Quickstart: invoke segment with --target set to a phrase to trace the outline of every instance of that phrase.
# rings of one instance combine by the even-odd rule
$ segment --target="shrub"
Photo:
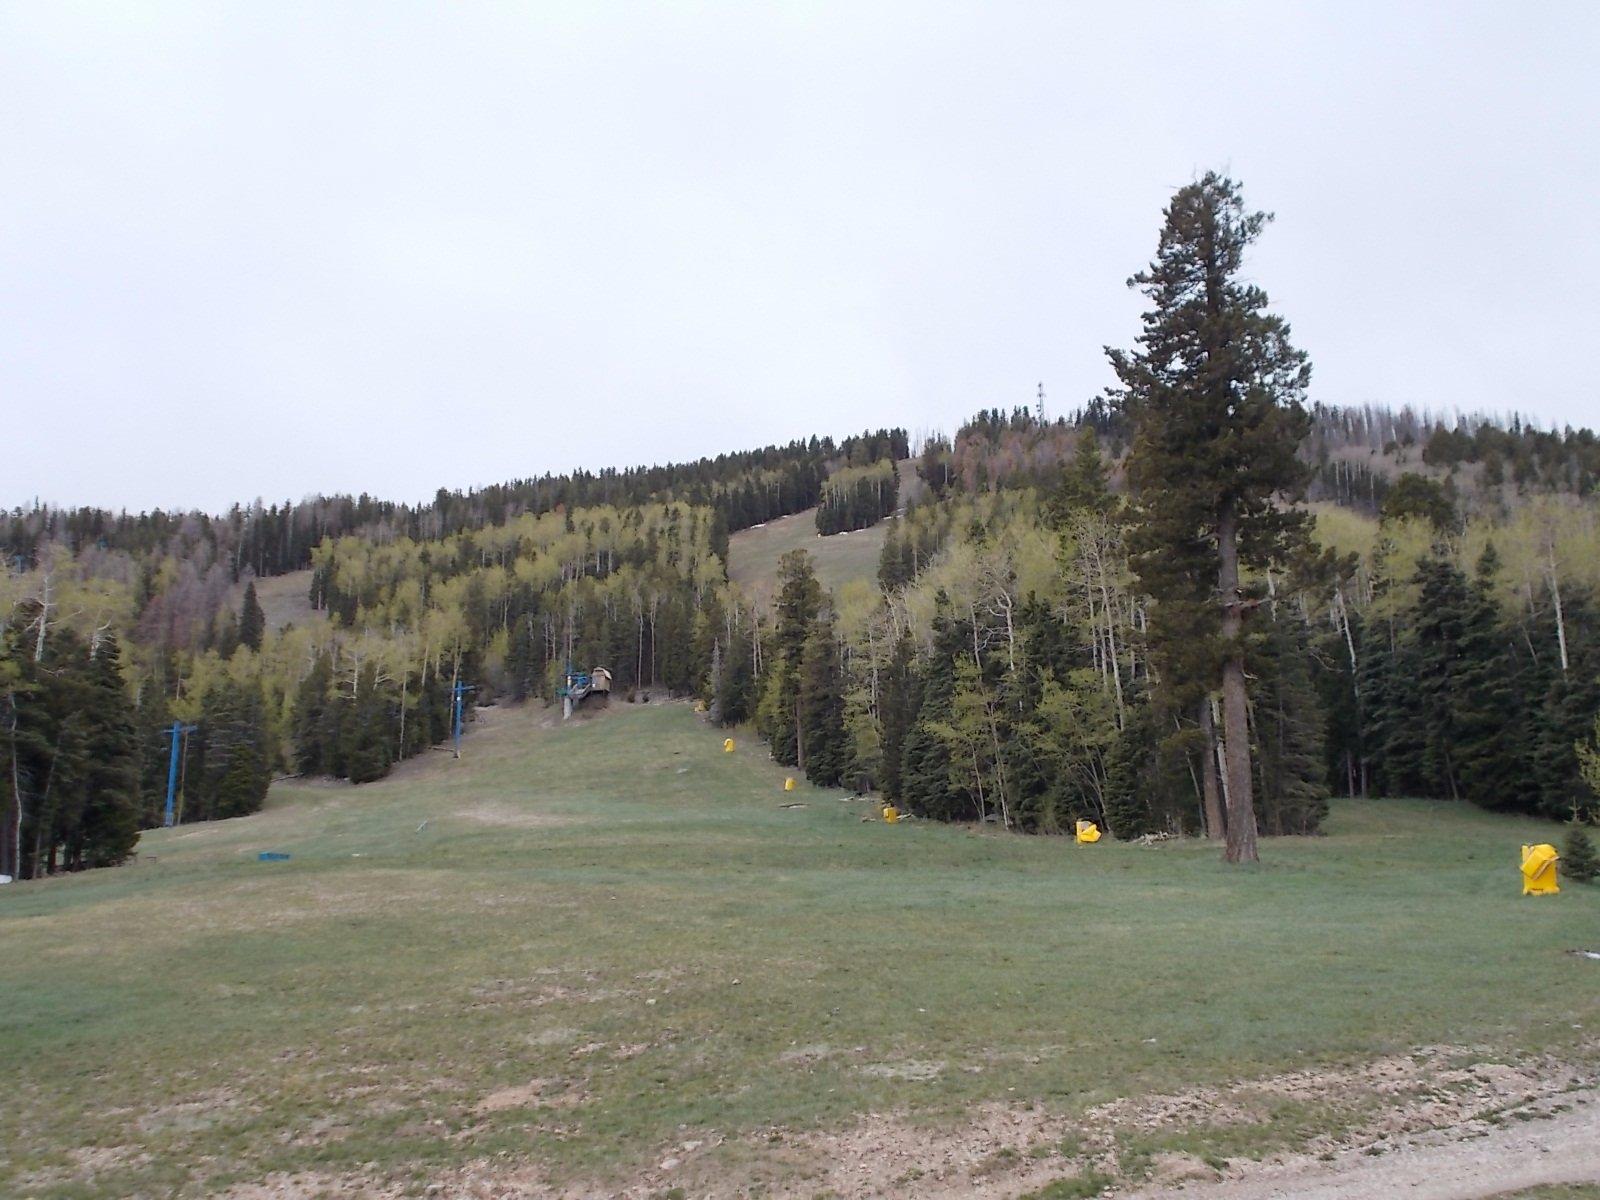
[[[1572,825],[1567,833],[1561,857],[1561,870],[1570,878],[1584,883],[1592,882],[1600,873],[1600,857],[1591,838],[1582,826]]]

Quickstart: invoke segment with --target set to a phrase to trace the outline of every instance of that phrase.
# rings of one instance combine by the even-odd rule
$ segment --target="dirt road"
[[[1288,1196],[1300,1200],[1347,1200],[1358,1197],[1404,1197],[1408,1200],[1480,1200],[1541,1185],[1600,1182],[1600,1091],[1570,1095],[1571,1109],[1463,1140],[1451,1140],[1452,1130],[1397,1145],[1378,1156],[1352,1149],[1327,1160],[1301,1159],[1249,1167],[1239,1177],[1175,1188],[1159,1188],[1125,1193],[1129,1200],[1179,1197],[1183,1200],[1268,1200]]]

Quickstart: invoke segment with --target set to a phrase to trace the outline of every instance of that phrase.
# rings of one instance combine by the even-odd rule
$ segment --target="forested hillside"
[[[512,518],[430,539],[389,531],[322,539],[308,554],[310,603],[329,618],[273,630],[206,541],[175,537],[149,552],[55,545],[5,579],[4,703],[8,776],[7,874],[115,863],[162,814],[171,722],[183,721],[178,819],[188,821],[254,811],[274,773],[307,771],[366,780],[449,735],[452,685],[467,682],[481,701],[553,696],[566,666],[612,668],[621,698],[639,686],[706,698],[719,721],[755,721],[778,755],[820,781],[875,788],[928,817],[998,820],[1020,830],[1053,831],[1088,816],[1120,835],[1205,828],[1205,710],[1161,703],[1161,665],[1127,543],[1134,512],[1125,489],[1120,421],[1097,408],[1043,425],[1029,412],[979,417],[946,445],[930,439],[916,465],[926,487],[888,528],[876,570],[825,595],[798,555],[785,563],[771,616],[725,582],[723,509],[690,504],[595,505]],[[1595,502],[1561,476],[1502,480],[1493,501],[1425,449],[1435,435],[1411,440],[1415,459],[1376,447],[1384,478],[1425,481],[1415,504],[1336,503],[1315,503],[1317,541],[1330,552],[1252,581],[1265,610],[1250,643],[1256,782],[1266,832],[1314,830],[1329,791],[1455,797],[1563,818],[1594,801],[1579,779],[1576,750],[1600,709],[1600,652],[1593,598],[1600,583]],[[841,496],[893,477],[837,457]],[[1388,433],[1411,419],[1367,413],[1356,424]],[[1343,423],[1319,409],[1311,441]],[[1550,444],[1584,450],[1594,439],[1576,432]]]
[[[0,874],[18,876],[118,861],[132,851],[139,830],[163,820],[174,723],[179,741],[175,818],[182,822],[240,815],[258,809],[274,773],[305,770],[365,781],[448,735],[455,684],[472,687],[477,701],[553,694],[567,667],[609,666],[623,692],[643,686],[683,694],[699,688],[715,653],[707,629],[723,624],[722,644],[744,618],[737,603],[722,617],[728,531],[814,506],[832,473],[867,475],[907,454],[905,433],[894,429],[843,440],[816,439],[684,465],[555,477],[440,497],[423,508],[340,499],[264,511],[235,509],[225,518],[36,509],[7,517],[0,683],[5,799]],[[331,619],[268,627],[253,578],[309,566],[309,604]],[[108,702],[81,708],[77,675],[92,668]],[[95,767],[96,739],[117,744],[112,759]]]
[[[516,517],[605,505],[625,507],[652,501],[678,502],[711,507],[723,534],[816,506],[829,475],[842,467],[867,467],[882,458],[894,463],[908,454],[904,429],[862,434],[839,442],[819,437],[683,463],[544,476],[462,491],[439,490],[431,503],[412,505],[367,496],[315,496],[297,503],[236,505],[221,517],[195,512],[114,513],[98,508],[58,508],[41,504],[0,513],[0,542],[11,565],[23,570],[58,553],[119,553],[137,557],[147,572],[158,569],[163,559],[196,565],[204,575],[214,567],[234,578],[244,574],[268,577],[308,567],[315,548],[327,538],[353,536],[382,541],[401,535],[422,541],[498,525]]]
[[[1259,288],[1240,279],[1245,252],[1266,226],[1231,181],[1210,174],[1175,195],[1152,264],[1130,280],[1150,301],[1133,347],[1109,352],[1120,385],[1067,418],[992,410],[913,449],[902,429],[803,441],[680,464],[515,481],[411,506],[343,497],[204,516],[31,508],[0,521],[8,567],[0,597],[0,874],[24,877],[121,861],[162,813],[171,777],[177,822],[255,812],[274,774],[294,772],[370,781],[450,734],[456,704],[555,698],[569,672],[605,666],[622,701],[653,692],[704,699],[713,722],[754,725],[777,759],[822,784],[874,789],[923,817],[1050,833],[1089,818],[1118,838],[1191,831],[1224,841],[1229,861],[1253,861],[1256,835],[1316,833],[1332,793],[1436,797],[1560,819],[1592,815],[1597,796],[1583,776],[1600,708],[1600,444],[1589,430],[1544,431],[1524,422],[1308,406],[1309,363]],[[883,523],[877,569],[823,588],[803,543],[782,556],[773,580],[728,582],[729,535],[780,517],[791,540],[802,514],[824,540]],[[309,620],[268,622],[254,580],[306,569]],[[833,569],[862,559],[830,553]]]

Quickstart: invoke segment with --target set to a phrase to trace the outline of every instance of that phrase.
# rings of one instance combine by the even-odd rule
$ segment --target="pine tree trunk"
[[[1223,717],[1227,779],[1227,833],[1224,860],[1233,864],[1259,861],[1249,743],[1248,706],[1242,644],[1242,613],[1240,605],[1237,530],[1237,516],[1231,503],[1226,503],[1220,515],[1218,525],[1220,599],[1223,605],[1222,632],[1226,655],[1222,669]]]
[[[796,769],[803,776],[805,772],[805,745],[803,712],[800,689],[797,683],[794,706],[796,759]]]
[[[1200,700],[1200,726],[1204,736],[1202,759],[1202,777],[1203,811],[1206,837],[1210,840],[1221,840],[1225,835],[1225,824],[1218,776],[1215,729],[1213,720],[1211,699],[1208,695]]]

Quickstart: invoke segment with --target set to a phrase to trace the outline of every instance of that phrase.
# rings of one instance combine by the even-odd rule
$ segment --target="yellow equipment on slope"
[[[1076,840],[1078,844],[1091,844],[1099,841],[1102,835],[1097,825],[1093,822],[1085,820],[1078,820],[1076,824]]]
[[[796,780],[792,777],[786,777],[783,786],[783,790],[787,792],[791,792],[795,790],[797,785]]]
[[[1522,846],[1521,870],[1523,877],[1523,895],[1555,894],[1559,892],[1557,865],[1560,856],[1553,846],[1548,844],[1526,845]]]
[[[735,748],[734,738],[726,738],[723,744],[723,749],[725,753],[732,753]]]
[[[891,824],[899,822],[899,814],[897,809],[892,805],[885,805],[882,810],[882,816],[884,821]]]

